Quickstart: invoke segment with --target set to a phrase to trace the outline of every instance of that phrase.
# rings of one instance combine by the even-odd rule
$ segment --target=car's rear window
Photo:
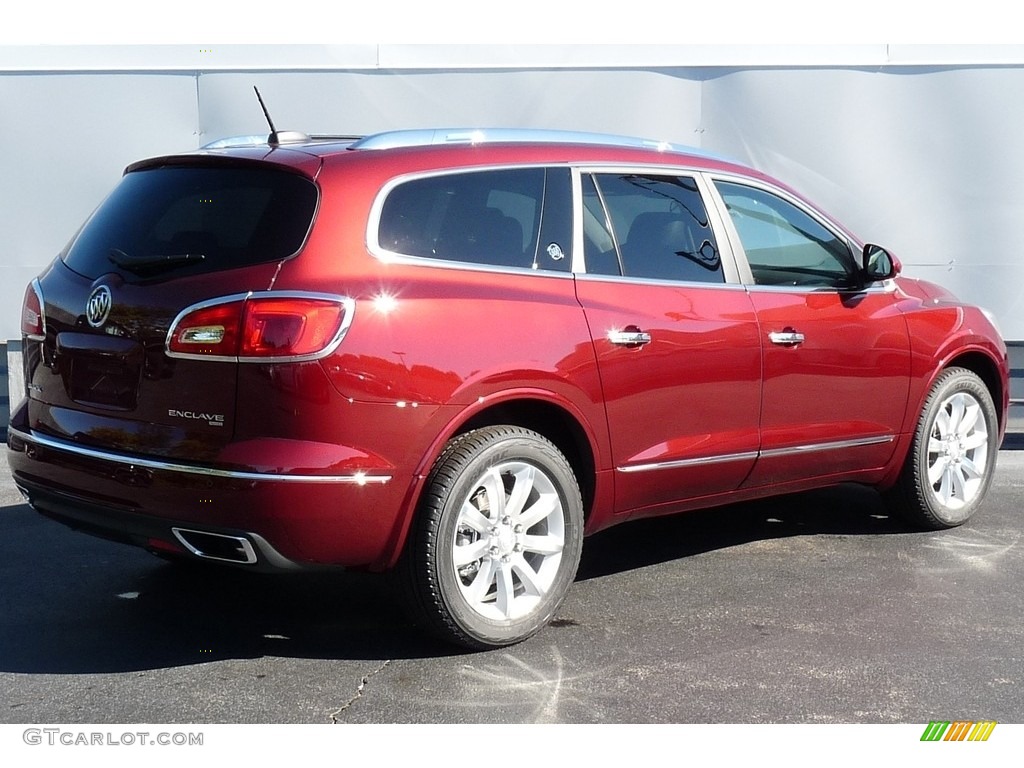
[[[93,215],[64,254],[64,261],[71,269],[91,278],[117,270],[130,279],[205,273],[279,260],[295,254],[304,242],[316,210],[318,195],[316,186],[306,178],[276,169],[227,166],[187,167],[167,166],[130,172]]]

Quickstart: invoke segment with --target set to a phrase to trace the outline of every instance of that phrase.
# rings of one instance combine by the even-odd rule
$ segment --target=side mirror
[[[864,246],[862,257],[862,268],[865,279],[869,282],[875,282],[893,278],[901,272],[902,266],[898,259],[881,246],[870,243]]]

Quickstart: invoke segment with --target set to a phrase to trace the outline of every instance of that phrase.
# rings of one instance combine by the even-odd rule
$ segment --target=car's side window
[[[621,259],[611,229],[611,223],[592,176],[588,174],[582,177],[583,203],[583,230],[585,269],[588,274],[609,275],[622,276]]]
[[[669,280],[722,283],[725,279],[717,244],[695,179],[673,175],[601,173],[584,180],[584,237],[587,271],[599,274],[622,274],[626,276]]]
[[[400,184],[391,191],[382,207],[378,231],[378,243],[382,248],[399,254],[485,265],[567,271],[571,270],[571,183],[568,169],[523,168],[478,171],[418,178]]]
[[[725,203],[738,234],[756,284],[778,286],[811,286],[846,287],[854,282],[856,266],[846,242],[798,207],[783,198],[758,188],[717,180],[716,186]]]

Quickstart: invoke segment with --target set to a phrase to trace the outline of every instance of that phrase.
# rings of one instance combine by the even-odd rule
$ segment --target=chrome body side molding
[[[869,446],[894,442],[895,435],[880,435],[855,439],[802,445],[784,448],[719,455],[671,461],[632,465],[617,467],[616,472],[631,473],[724,463],[762,458],[775,458],[785,456]]]

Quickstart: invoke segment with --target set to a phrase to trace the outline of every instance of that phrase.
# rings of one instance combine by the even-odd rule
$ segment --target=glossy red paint
[[[758,448],[758,424],[761,395],[761,346],[755,314],[747,292],[727,286],[693,286],[682,292],[674,285],[579,279],[576,290],[588,320],[602,384],[616,474],[616,513],[620,513],[736,489],[752,469]],[[613,343],[609,334],[632,328],[650,334],[650,344],[631,346]]]
[[[550,439],[570,464],[582,493],[588,534],[630,517],[662,514],[849,480],[887,486],[896,481],[929,390],[942,371],[955,363],[975,371],[991,389],[1003,433],[1008,398],[1006,348],[986,317],[937,288],[904,278],[858,287],[758,286],[732,275],[720,285],[587,274],[579,201],[570,201],[572,242],[559,243],[569,261],[540,270],[465,263],[386,252],[377,242],[376,220],[388,191],[406,178],[499,168],[541,167],[581,176],[595,169],[701,178],[706,208],[725,211],[710,182],[718,175],[748,180],[798,199],[796,193],[756,171],[704,156],[615,146],[529,143],[363,150],[312,142],[285,148],[226,149],[152,160],[130,167],[129,173],[193,168],[282,170],[316,185],[315,217],[294,255],[221,270],[138,276],[104,263],[93,275],[77,272],[59,257],[26,295],[25,362],[29,391],[12,418],[10,463],[16,480],[41,512],[132,543],[173,542],[171,527],[182,526],[253,538],[265,567],[343,566],[382,569],[393,567],[409,544],[432,467],[456,438],[476,428],[511,424]],[[179,359],[184,348],[166,334],[183,309],[251,292],[327,295],[351,302],[350,324],[336,348],[315,343],[284,350],[307,358],[236,362],[232,351],[214,350],[222,360]],[[91,290],[108,285],[115,304],[108,321],[83,323]],[[712,218],[724,260],[745,269],[744,255],[726,221]],[[619,331],[648,334],[643,344],[623,343]],[[799,343],[775,343],[772,334],[801,334]],[[854,253],[862,244],[836,227]]]
[[[816,293],[754,290],[750,294],[762,328],[764,365],[761,419],[761,458],[746,484],[751,487],[769,486],[811,476],[882,467],[892,458],[895,439],[904,427],[910,375],[910,340],[906,321],[893,291],[846,295],[835,292]],[[804,340],[794,345],[773,343],[773,335],[782,332],[801,334]],[[823,447],[807,453],[798,449],[807,446]]]

